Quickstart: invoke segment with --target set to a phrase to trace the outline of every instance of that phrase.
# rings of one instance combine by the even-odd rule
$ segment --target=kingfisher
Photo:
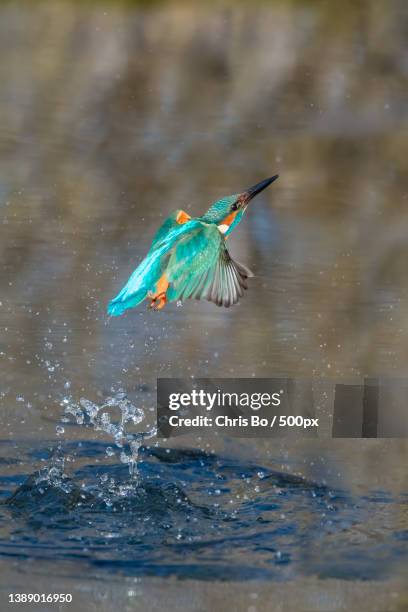
[[[129,309],[135,307],[146,299],[153,310],[161,310],[167,302],[181,302],[187,299],[207,299],[218,306],[229,307],[237,303],[247,288],[247,278],[254,276],[248,268],[231,257],[226,244],[227,238],[240,222],[250,201],[278,178],[277,174],[258,183],[241,193],[224,197],[212,204],[206,213],[199,217],[193,218],[183,210],[177,210],[166,219],[155,235],[147,255],[131,275],[126,284],[119,293],[109,304],[107,310],[110,315],[119,316]]]

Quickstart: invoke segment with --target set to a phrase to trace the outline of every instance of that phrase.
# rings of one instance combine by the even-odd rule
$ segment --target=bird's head
[[[278,178],[278,174],[273,176],[260,182],[241,193],[227,196],[215,202],[201,218],[204,222],[216,224],[221,232],[226,236],[238,225],[249,203],[253,198],[267,187]]]

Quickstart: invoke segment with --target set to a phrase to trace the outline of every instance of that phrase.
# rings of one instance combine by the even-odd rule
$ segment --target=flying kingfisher
[[[147,255],[130,277],[127,283],[120,292],[108,305],[108,314],[119,317],[128,309],[136,306],[146,299],[150,300],[150,307],[160,311],[168,302],[205,298],[219,306],[228,307],[238,302],[247,286],[247,278],[254,275],[248,268],[231,257],[226,245],[226,239],[240,221],[250,201],[279,177],[275,175],[256,184],[242,193],[224,197],[213,204],[202,217],[192,218],[184,210],[177,210],[166,219],[155,235]]]

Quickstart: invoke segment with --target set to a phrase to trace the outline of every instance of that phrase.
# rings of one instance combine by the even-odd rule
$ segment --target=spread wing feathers
[[[246,282],[248,277],[253,276],[250,270],[238,262],[233,260],[225,247],[221,252],[214,266],[210,268],[193,282],[190,282],[183,291],[180,299],[206,299],[213,302],[218,306],[230,307],[238,302],[248,287]]]
[[[185,237],[182,242],[194,256],[190,261],[190,265],[182,266],[183,273],[173,278],[170,271],[169,277],[172,282],[170,299],[174,300],[199,299],[206,299],[220,306],[228,307],[238,302],[247,288],[247,278],[253,276],[252,272],[240,263],[232,259],[226,247],[224,239],[215,226],[209,227],[198,229],[195,237]],[[198,242],[201,246],[199,255],[192,241]],[[204,232],[208,246],[204,246],[202,240]],[[170,260],[168,270],[172,268],[172,261]],[[177,257],[177,247],[175,253]],[[195,263],[194,259],[199,259]]]

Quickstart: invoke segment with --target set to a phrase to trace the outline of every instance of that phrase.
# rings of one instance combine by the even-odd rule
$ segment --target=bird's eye
[[[239,206],[239,202],[237,201],[232,204],[231,210],[234,211],[238,210]]]

